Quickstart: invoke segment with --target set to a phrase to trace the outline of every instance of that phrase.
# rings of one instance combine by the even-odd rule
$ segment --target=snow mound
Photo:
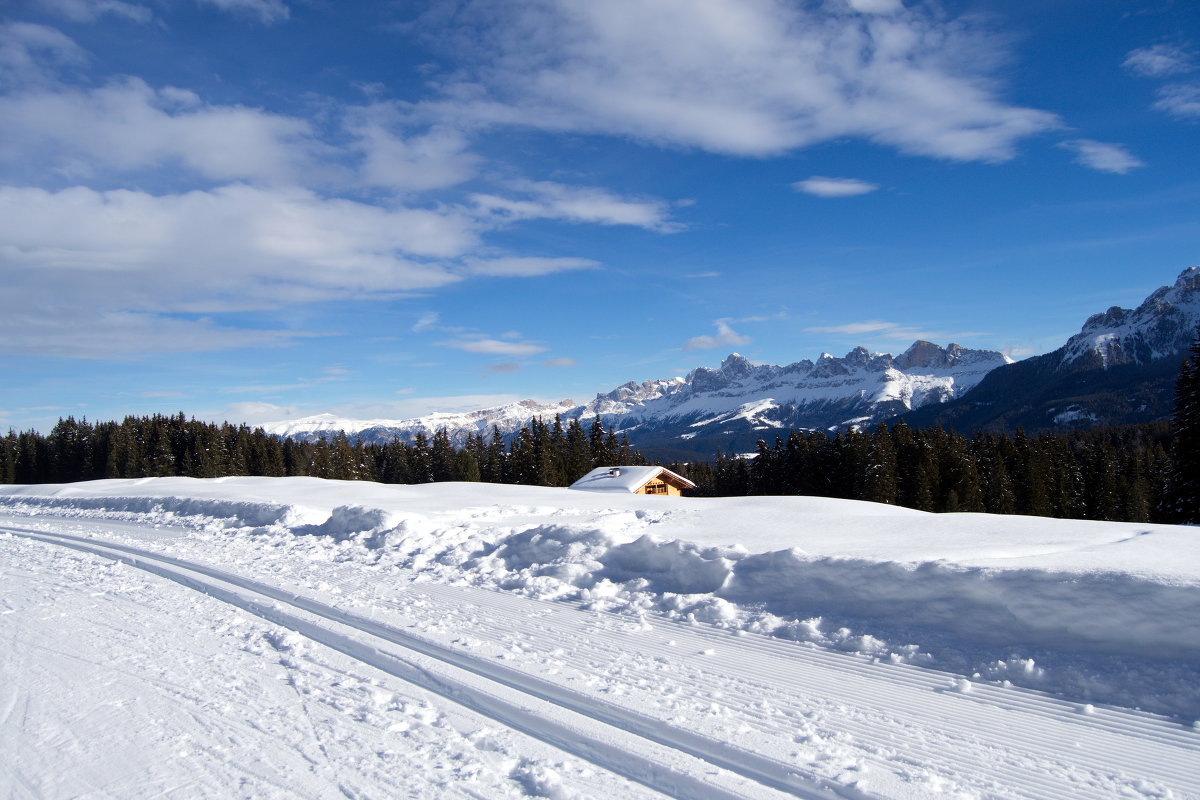
[[[890,658],[970,671],[984,679],[1055,688],[1043,667],[1047,653],[1070,663],[1116,659],[1110,670],[1154,675],[1163,668],[1177,677],[1134,698],[1141,705],[1155,707],[1154,690],[1171,696],[1156,707],[1182,702],[1200,708],[1200,689],[1185,687],[1200,655],[1200,540],[1194,528],[975,514],[933,514],[862,502],[803,497],[697,499],[598,494],[557,489],[473,484],[398,486],[305,479],[244,478],[213,480],[168,479],[0,488],[0,509],[15,514],[140,517],[202,530],[215,548],[223,537],[271,535],[277,547],[296,547],[296,569],[323,540],[339,548],[336,560],[355,559],[374,568],[411,570],[418,579],[464,582],[638,615],[648,614],[789,638]],[[1131,702],[1112,674],[1102,681],[1093,674],[1080,680],[1101,688],[1091,696]]]

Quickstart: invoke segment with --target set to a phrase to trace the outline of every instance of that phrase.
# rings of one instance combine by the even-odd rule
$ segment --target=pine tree
[[[429,445],[429,466],[433,482],[442,482],[456,480],[455,473],[456,454],[453,446],[450,441],[447,429],[443,427],[436,431]]]
[[[453,481],[480,482],[480,469],[475,455],[470,449],[464,448],[456,453],[454,458]]]
[[[573,483],[591,470],[592,464],[590,444],[587,435],[578,419],[572,419],[567,427],[563,459],[563,470],[567,484]]]
[[[861,499],[873,502],[895,504],[897,496],[897,468],[896,453],[891,434],[886,425],[880,423],[871,436],[871,441],[864,478]]]
[[[1200,524],[1200,331],[1191,346],[1189,356],[1182,363],[1176,385],[1175,408],[1172,420],[1172,439],[1171,452],[1173,463],[1167,490],[1167,514],[1173,522]]]

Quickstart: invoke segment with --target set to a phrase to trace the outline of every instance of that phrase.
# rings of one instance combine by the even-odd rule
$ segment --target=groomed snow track
[[[724,799],[762,797],[761,791],[768,788],[798,797],[826,800],[840,795],[799,776],[782,763],[724,743],[707,739],[617,706],[601,703],[512,669],[438,645],[355,614],[224,571],[127,546],[67,535],[4,527],[0,531],[63,546],[120,561],[208,595],[290,629],[367,664],[447,698],[506,725],[672,797]],[[619,741],[628,733],[722,768],[758,784],[758,793],[746,794],[712,785]],[[459,679],[450,670],[436,673],[397,654],[379,650],[381,643],[395,644],[523,694],[517,701]],[[541,715],[527,701],[531,697],[577,713],[589,723],[603,723],[616,731],[595,730],[595,725],[568,725]],[[301,611],[335,624],[346,632],[323,626],[295,612]]]
[[[630,618],[588,612],[587,658],[560,648],[557,663],[585,674],[605,654],[616,662],[633,647],[645,658],[622,669],[624,679],[653,684],[663,678],[658,666],[645,666],[645,660],[678,660],[682,651],[757,666],[761,687],[748,680],[729,682],[718,694],[725,703],[741,708],[748,741],[758,732],[778,734],[781,726],[808,713],[799,699],[815,692],[846,704],[838,719],[839,735],[853,742],[882,783],[826,778],[801,758],[789,763],[777,753],[757,752],[682,726],[687,723],[653,716],[539,676],[335,606],[240,575],[117,542],[2,525],[0,531],[120,561],[250,612],[588,761],[674,798],[854,798],[924,796],[919,784],[903,788],[903,763],[910,760],[917,775],[930,765],[946,764],[948,785],[955,786],[954,766],[962,764],[964,774],[985,775],[999,797],[1060,798],[1089,796],[1200,797],[1200,735],[1194,730],[1153,715],[1120,709],[1084,707],[1033,691],[947,680],[947,674],[760,638],[671,624],[671,638],[629,637]],[[472,587],[424,583],[414,589],[422,598],[469,619],[474,608],[498,631],[530,630],[552,640],[569,632],[555,628],[555,616],[583,613],[565,606]],[[860,710],[887,701],[888,716],[864,715]],[[780,688],[768,705],[759,689]]]

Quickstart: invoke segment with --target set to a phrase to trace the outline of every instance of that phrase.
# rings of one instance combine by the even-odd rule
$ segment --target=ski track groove
[[[1040,776],[1032,775],[1019,764],[999,764],[990,761],[991,772],[1006,785],[1023,787],[1030,797],[1058,797],[1059,784],[1048,780],[1037,780]],[[769,725],[765,720],[766,716],[753,710],[756,703],[761,701],[761,693],[754,693],[756,687],[753,681],[741,679],[747,688],[736,692],[727,685],[722,688],[724,696],[718,699],[726,706],[729,699],[736,698],[742,701],[741,715],[753,717],[759,724],[754,726],[763,733],[780,734],[779,725]],[[802,648],[805,653],[816,652],[841,668],[846,666],[846,662],[854,662],[857,672],[876,678],[897,666],[864,661],[863,657],[850,654],[822,652],[813,648]],[[922,668],[908,666],[896,671],[902,677],[908,670],[910,676],[916,677],[914,681],[892,680],[895,684],[913,683],[933,691],[947,691],[949,680],[948,674],[933,672],[926,674]],[[839,718],[840,726],[865,740],[877,739],[879,735],[878,723],[873,725],[843,713]],[[1075,704],[1047,697],[1035,698],[1050,706],[1049,710],[1040,709],[1046,717],[1060,721],[1075,721]],[[598,628],[592,632],[594,637],[590,643],[595,645],[597,638],[621,643],[609,648],[615,657],[628,657],[629,637],[609,628]],[[917,716],[923,716],[944,728],[960,728],[962,735],[977,739],[981,738],[976,731],[951,724],[952,717],[932,715],[918,705],[905,705],[905,709]],[[537,625],[538,614],[532,616],[519,612],[512,613],[506,607],[494,616],[490,616],[488,622],[494,626],[497,615],[521,622],[523,626]],[[920,753],[936,758],[939,754],[937,744],[910,739],[905,742],[906,751]],[[626,628],[625,635],[635,630],[631,618],[607,612],[591,610],[584,613],[613,621]],[[563,653],[552,656],[556,662],[571,663],[584,675],[595,665]],[[439,592],[440,586],[423,583],[412,587],[407,591],[424,594],[427,598],[436,594],[453,595],[449,590]],[[803,719],[803,709],[797,704],[777,703],[774,707],[784,716]],[[622,665],[621,677],[638,677],[649,679],[656,677],[652,671]],[[1163,766],[1159,763],[1131,759],[1127,754],[1124,758],[1126,765],[1142,767],[1152,773]],[[472,618],[472,606],[467,605],[447,616],[454,622]],[[1034,735],[1031,731],[1025,738],[1034,744],[1057,745],[1059,741],[1049,736]],[[1108,772],[1105,757],[1095,756],[1087,759],[1089,767],[1101,773]],[[738,636],[738,644],[763,645],[757,649],[777,654],[779,649]],[[386,605],[397,611],[404,611],[408,606],[390,600]],[[983,703],[1001,711],[1008,710],[1004,704],[989,700]],[[679,648],[657,647],[658,652],[666,654],[679,654]],[[880,755],[881,760],[899,762],[905,760],[898,755]],[[821,688],[835,692],[840,686],[826,680]],[[496,596],[505,599],[498,604],[512,603],[513,599],[502,592],[495,592]],[[967,694],[956,694],[955,699],[978,700]],[[892,743],[877,745],[882,750],[894,750]],[[780,676],[789,679],[779,681],[774,685],[795,681],[794,676]],[[1177,737],[1170,737],[1163,740],[1171,744],[1178,744]],[[638,638],[635,643],[646,649],[647,642]],[[813,685],[810,681],[805,687],[796,686],[811,692]],[[694,698],[698,704],[709,705],[703,698]],[[989,687],[998,692],[1013,691]],[[721,631],[717,636],[733,636]],[[484,635],[477,631],[473,631],[472,636]],[[504,645],[503,641],[497,640],[497,646]],[[532,598],[520,598],[528,602]],[[443,627],[451,625],[449,620]],[[704,673],[702,668],[696,672]]]
[[[810,800],[833,800],[839,797],[870,798],[866,793],[850,788],[850,795],[839,792],[839,787],[801,777],[791,765],[677,728],[664,733],[665,723],[607,703],[564,691],[541,680],[474,657],[463,659],[462,654],[336,607],[210,567],[111,542],[63,534],[2,526],[4,532],[117,560],[188,587],[287,627],[367,664],[382,669],[588,761],[672,797],[711,800],[745,800],[746,795],[726,789],[595,736],[570,730],[565,724],[539,717],[534,720],[517,718],[531,714],[529,707],[496,708],[508,704],[472,689],[468,685],[395,656],[389,658],[405,665],[391,669],[381,663],[390,657],[376,648],[279,609],[280,603],[423,655],[585,717],[589,722],[632,735],[736,774],[766,789]],[[210,582],[199,580],[162,565],[167,565],[246,590],[274,602],[271,608]]]
[[[857,654],[830,652],[796,643],[777,641],[758,641],[751,637],[737,636],[737,647],[774,656],[785,656],[832,664],[841,672],[849,672],[901,686],[912,686],[940,693],[954,694],[957,700],[965,700],[1004,710],[1021,710],[1060,722],[1074,723],[1090,729],[1104,728],[1113,732],[1154,739],[1167,744],[1186,746],[1195,742],[1194,737],[1181,729],[1165,727],[1163,719],[1135,711],[1097,705],[1093,715],[1079,713],[1081,704],[1039,693],[1035,690],[1006,688],[973,681],[969,692],[953,691],[953,675],[912,665],[900,665],[869,661]],[[610,652],[627,656],[631,642],[628,630],[623,634],[599,628],[593,634],[592,645],[600,638],[614,642]],[[758,674],[772,676],[771,686],[786,685],[796,689],[811,690],[815,684],[807,674],[802,685],[793,674],[764,670]],[[662,647],[635,637],[633,641],[644,652],[659,655],[679,654],[678,648]],[[488,623],[494,626],[497,616],[503,615],[528,625],[530,621],[504,607],[505,602],[499,601]],[[944,725],[944,718],[934,716],[923,706],[912,705],[909,710]],[[630,618],[608,612],[589,610],[589,614],[608,615],[630,628]],[[428,584],[418,584],[409,591],[424,591],[428,596],[439,592]],[[842,684],[826,679],[821,687],[832,692]],[[654,675],[635,666],[626,669],[640,672],[640,677],[649,679]],[[755,688],[755,680],[742,678],[740,682]],[[554,656],[565,663],[572,657],[568,654]],[[721,631],[716,637],[735,635]],[[405,607],[393,606],[400,612]],[[542,603],[546,601],[522,599]],[[494,592],[503,597],[506,593]]]
[[[1060,721],[1073,721],[1093,728],[1099,726],[1173,744],[1192,742],[1191,738],[1169,729],[1164,731],[1162,717],[1134,710],[1096,704],[1094,716],[1079,713],[1082,703],[1067,700],[1026,688],[1016,690],[973,680],[970,692],[956,692],[962,699],[1008,709],[1020,709]],[[739,637],[737,647],[745,649],[755,649],[773,656],[795,656],[798,648],[809,660],[834,665],[841,672],[850,672],[901,685],[918,686],[940,692],[950,692],[957,675],[914,665],[900,665],[881,662],[859,654],[838,652],[778,639],[759,640],[755,637]],[[608,619],[625,629],[619,632],[597,626],[592,635],[614,642],[611,651],[627,655],[635,618],[623,614],[586,608],[585,613]],[[510,603],[514,593],[488,587],[470,586],[472,591],[487,592],[503,601],[489,606],[489,624],[493,623],[497,611],[521,622],[520,627],[514,627],[513,634],[519,638],[520,630],[528,626],[531,616],[525,611],[509,611],[502,599]],[[421,582],[413,584],[405,592],[446,593],[460,587]],[[353,576],[353,570],[342,568],[348,577],[330,583],[342,589],[354,589],[361,585],[361,576]],[[542,604],[549,611],[564,604],[560,601],[546,601],[517,594],[524,601]],[[801,689],[795,681],[795,675],[763,672]],[[376,603],[403,613],[409,606],[398,604],[392,599]],[[660,623],[686,625],[689,630],[698,631],[704,628],[665,620],[654,620]],[[656,654],[678,654],[678,650],[656,647]],[[474,606],[468,605],[455,614],[460,616]],[[733,636],[737,634],[720,631],[717,636]]]
[[[13,532],[78,542],[90,548],[107,548],[169,564],[259,593],[377,637],[368,627],[388,628],[407,640],[417,638],[431,646],[493,666],[492,659],[473,652],[472,648],[437,644],[368,616],[348,610],[347,605],[402,614],[436,599],[451,600],[457,605],[441,622],[405,624],[409,630],[443,632],[456,624],[474,622],[469,638],[488,638],[490,645],[518,658],[504,658],[505,665],[531,660],[558,668],[561,678],[593,685],[611,679],[633,684],[661,680],[658,658],[677,657],[689,650],[640,636],[644,619],[598,610],[570,609],[594,617],[588,632],[592,657],[586,660],[558,647],[551,652],[527,650],[530,628],[552,634],[561,632],[539,621],[570,606],[485,587],[444,585],[422,580],[405,587],[398,599],[376,599],[374,606],[359,603],[344,589],[362,590],[362,570],[352,577],[351,567],[338,568],[346,577],[322,582],[338,588],[339,599],[327,605],[286,590],[157,553],[105,541],[58,533],[9,528]],[[671,624],[710,641],[714,653],[701,656],[717,667],[724,663],[722,647],[733,643],[741,651],[761,654],[772,662],[782,657],[818,664],[873,681],[950,696],[992,709],[999,729],[1010,712],[1024,713],[1077,727],[1081,737],[1095,739],[1097,733],[1140,737],[1182,749],[1170,775],[1183,785],[1200,786],[1200,767],[1195,734],[1151,714],[1098,705],[1092,714],[1079,713],[1082,705],[1034,691],[972,682],[969,692],[954,691],[954,675],[917,666],[882,663],[859,655],[835,652],[782,640],[766,640],[703,627],[654,619],[660,633]],[[779,720],[808,721],[824,734],[821,722],[812,723],[799,701],[776,697],[763,709],[763,692],[772,687],[788,687],[801,695],[819,692],[835,696],[847,687],[834,676],[824,679],[767,669],[756,674],[771,677],[770,686],[739,675],[736,684],[723,683],[721,697],[672,696],[699,709],[718,705],[731,712],[740,703],[736,720],[722,714],[721,720],[731,725],[741,723],[767,734],[781,734]],[[858,719],[862,711],[831,703],[838,713],[838,729],[874,746],[875,760],[901,764],[913,761],[896,751],[894,730],[881,735],[878,721]],[[1003,759],[987,761],[985,773],[1011,787],[1020,787],[1029,797],[1062,797],[1062,784]],[[929,730],[952,732],[965,740],[987,741],[977,725],[958,724],[960,717],[938,712],[943,703],[897,702],[891,708],[905,713],[906,717],[933,723]],[[1055,767],[1076,773],[1083,766],[1101,775],[1115,775],[1111,759],[1120,752],[1120,741],[1101,748],[1085,747],[1066,763],[1055,760]],[[1024,732],[1023,744],[1048,747],[1051,752],[1062,745],[1061,735],[1036,729]],[[489,593],[486,622],[476,615],[477,603],[462,604],[462,590]],[[1166,764],[1132,757],[1127,751],[1119,761],[1125,767],[1142,767],[1150,774],[1161,774]],[[937,756],[935,744],[910,737],[904,741],[904,751]],[[620,671],[606,675],[596,674],[596,656],[607,654]],[[529,614],[529,603],[541,604],[544,612]],[[596,697],[589,703],[612,707],[613,703]],[[705,676],[704,662],[688,675]],[[325,614],[305,606],[316,604],[331,611]]]

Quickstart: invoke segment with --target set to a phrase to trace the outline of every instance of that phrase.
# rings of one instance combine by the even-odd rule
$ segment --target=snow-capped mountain
[[[579,406],[572,400],[566,399],[556,403],[542,404],[532,400],[524,400],[497,407],[461,413],[438,412],[422,417],[399,420],[357,420],[341,418],[331,414],[320,414],[289,421],[269,423],[263,426],[268,434],[311,442],[341,432],[366,442],[387,442],[397,438],[411,442],[419,433],[430,438],[439,430],[446,429],[455,444],[461,445],[469,434],[487,434],[496,426],[504,435],[518,431],[534,417],[552,418],[557,414],[568,415]]]
[[[1180,365],[1200,326],[1200,265],[1184,269],[1173,285],[1157,288],[1135,309],[1113,307],[1086,320],[1081,330],[1057,350],[997,369],[962,397],[941,407],[921,409],[905,416],[911,424],[921,426],[939,424],[965,431],[980,429],[1067,429],[1154,421],[1169,418],[1173,408],[1173,389]]]
[[[1134,310],[1113,307],[1088,319],[1079,333],[1069,339],[1064,348],[1060,368],[1112,367],[1130,363],[1147,364],[1157,359],[1171,357],[1190,346],[1200,323],[1200,266],[1193,266],[1184,270],[1173,285],[1160,287]]]
[[[840,359],[829,354],[783,366],[755,364],[734,352],[717,368],[697,368],[684,377],[626,383],[581,405],[568,400],[542,405],[531,400],[462,414],[440,413],[408,420],[342,420],[327,414],[265,426],[271,434],[311,440],[341,431],[365,441],[411,440],[419,433],[429,436],[444,427],[453,442],[461,444],[468,434],[487,434],[494,426],[503,434],[513,434],[534,417],[591,420],[595,415],[626,434],[644,451],[712,454],[713,448],[751,448],[755,439],[774,429],[827,428],[862,425],[932,403],[943,403],[962,394],[995,368],[1010,361],[1002,353],[917,341],[900,356],[870,352],[859,346]]]
[[[773,430],[863,427],[902,416],[915,426],[940,424],[966,431],[982,428],[1072,428],[1163,419],[1170,413],[1173,383],[1180,360],[1200,326],[1200,265],[1184,270],[1173,285],[1159,288],[1135,309],[1111,308],[1086,320],[1082,330],[1056,351],[1015,363],[999,352],[917,341],[898,357],[856,348],[840,358],[827,354],[783,366],[755,364],[734,352],[717,368],[697,368],[683,377],[626,383],[581,405],[568,400],[543,405],[532,400],[465,413],[438,413],[407,420],[346,420],[324,414],[265,426],[270,433],[309,440],[341,431],[365,441],[412,440],[419,432],[427,437],[444,428],[459,445],[471,434],[487,434],[493,427],[510,436],[535,417],[589,420],[596,415],[628,436],[643,452],[663,458],[711,455],[716,447],[737,452],[752,450],[757,438],[773,438]]]

